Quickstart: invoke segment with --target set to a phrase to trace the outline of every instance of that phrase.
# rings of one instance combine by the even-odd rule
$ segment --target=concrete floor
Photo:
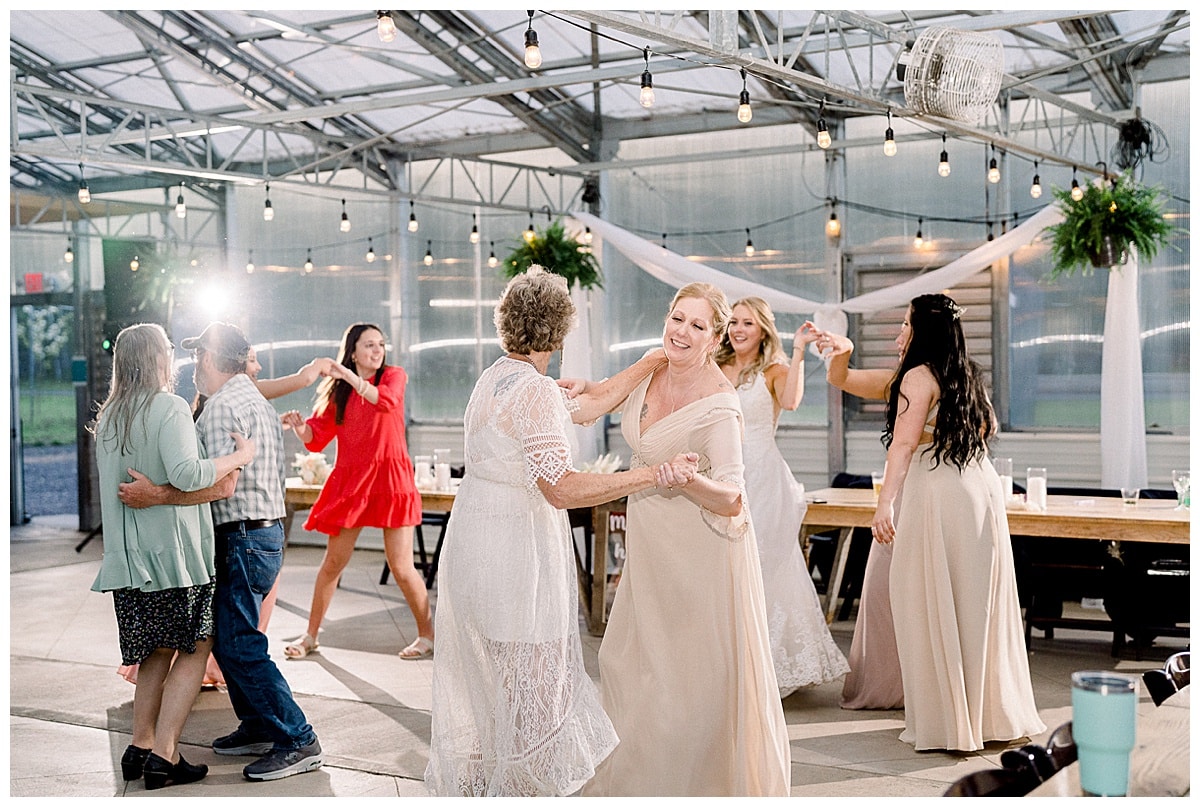
[[[365,548],[357,550],[323,626],[320,651],[303,660],[285,660],[282,647],[304,630],[321,548],[301,534],[287,550],[278,604],[268,630],[274,655],[318,735],[326,755],[324,768],[274,782],[246,782],[240,772],[250,758],[216,756],[208,743],[237,725],[224,691],[203,691],[184,730],[182,751],[190,762],[209,764],[209,777],[197,783],[154,792],[162,796],[426,796],[422,778],[428,755],[431,661],[401,661],[395,653],[416,637],[414,622],[395,583],[380,587],[383,552]],[[10,796],[148,796],[140,781],[126,784],[119,774],[119,759],[129,741],[134,688],[114,672],[120,660],[111,597],[89,591],[101,559],[100,538],[76,554],[75,516],[35,518],[30,524],[12,528],[10,540]],[[792,753],[792,796],[940,796],[949,784],[969,772],[999,765],[1000,745],[977,754],[918,753],[897,739],[904,722],[902,711],[852,712],[838,708],[841,681],[791,694],[784,702]],[[1085,668],[1140,670],[1160,666],[1167,654],[1186,645],[1182,640],[1165,640],[1140,662],[1113,660],[1109,654],[1111,634],[1060,630],[1053,641],[1034,635],[1031,663],[1035,695],[1043,721],[1051,730],[1069,719],[1069,672]],[[584,657],[594,678],[600,639],[584,633]],[[844,621],[831,626],[837,643],[848,653],[854,622]],[[365,532],[360,546],[377,544]]]

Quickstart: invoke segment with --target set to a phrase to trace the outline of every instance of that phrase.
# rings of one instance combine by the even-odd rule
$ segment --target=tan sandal
[[[415,641],[397,653],[401,659],[408,660],[417,660],[431,657],[434,652],[434,640],[427,637],[418,637]]]
[[[286,646],[284,650],[284,654],[287,658],[298,659],[305,657],[319,648],[318,642],[308,634],[304,633],[294,642]]]

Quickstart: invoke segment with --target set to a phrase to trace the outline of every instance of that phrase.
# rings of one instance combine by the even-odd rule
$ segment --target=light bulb
[[[341,202],[342,206],[341,218],[339,228],[342,233],[351,231],[351,223],[345,209],[345,201],[344,198]]]
[[[586,245],[590,245],[593,240],[593,235],[589,227],[585,227],[584,235],[583,236],[583,240]]]
[[[377,11],[377,33],[379,38],[382,42],[389,43],[395,40],[397,35],[397,31],[394,20],[391,15],[390,11]]]
[[[528,227],[523,233],[523,238],[526,243],[532,243],[536,236],[533,224],[532,215],[531,213]]]
[[[419,227],[419,223],[415,215],[415,208],[414,203],[410,201],[410,215],[407,227],[409,232],[414,233],[418,231]]]
[[[1035,199],[1039,199],[1042,194],[1042,189],[1039,175],[1035,174],[1030,189],[1030,196]]]
[[[993,157],[990,161],[987,176],[989,183],[996,184],[1000,182],[1000,172],[998,167],[996,158]]]
[[[817,143],[820,148],[827,149],[831,146],[832,140],[827,128],[826,121],[822,118],[818,120],[817,129]]]
[[[310,249],[306,255],[306,260],[304,265],[304,269],[306,273],[312,272],[313,268],[313,263],[311,259],[311,251]]]
[[[250,252],[248,256],[248,260],[245,269],[247,274],[251,274],[255,271],[255,266],[252,259],[252,252]]]
[[[138,271],[140,266],[140,262],[136,254],[130,262],[130,270],[134,272]]]
[[[915,235],[913,244],[915,248],[920,248],[924,242],[921,226],[921,222],[924,220],[919,219],[918,228]]]
[[[652,83],[652,77],[650,72],[647,70],[643,72],[641,79],[641,87],[639,97],[639,103],[645,108],[649,108],[653,106],[655,101],[655,95]]]
[[[184,198],[181,191],[177,197],[175,208],[175,213],[177,218],[182,219],[186,218],[187,213]]]
[[[71,242],[69,240],[68,245],[64,254],[64,262],[69,263],[73,263],[75,255],[74,254]]]
[[[431,266],[433,262],[433,257],[431,251],[431,242],[432,241],[428,242],[427,250],[423,259],[424,265]]]
[[[494,249],[494,242],[490,242],[490,246],[491,250],[487,261],[489,268],[495,268],[498,264],[498,260],[495,254]]]
[[[826,224],[826,232],[829,237],[837,238],[841,234],[841,224],[835,212],[831,212],[830,216]]]
[[[746,229],[747,236],[747,240],[745,248],[745,253],[747,257],[751,257],[755,254],[755,249],[751,241],[749,228]]]
[[[741,91],[739,98],[739,104],[737,112],[737,119],[742,123],[749,123],[752,119],[752,110],[750,105],[749,94],[745,89]]]
[[[473,224],[472,229],[469,236],[469,242],[472,244],[478,244],[480,240],[480,235],[478,229],[477,224],[473,219]]]
[[[948,154],[944,149],[940,155],[938,167],[938,174],[942,177],[948,177],[951,172],[951,167],[948,158]]]
[[[274,211],[269,196],[269,182],[266,186],[266,197],[263,210],[263,220],[269,222],[273,220],[274,216]]]
[[[78,192],[78,201],[82,204],[88,204],[91,200],[90,190],[86,181],[81,179]]]
[[[1075,201],[1080,201],[1084,194],[1082,189],[1079,185],[1077,180],[1073,178],[1070,194],[1071,198]]]
[[[529,26],[525,34],[525,50],[524,61],[527,68],[532,69],[538,69],[542,64],[542,55],[539,47],[537,33],[532,27],[532,23],[533,11],[529,12]]]
[[[897,151],[893,130],[891,127],[887,127],[885,134],[885,141],[883,147],[883,152],[886,156],[891,157],[895,155]]]
[[[367,240],[369,241],[368,250],[366,254],[366,260],[368,263],[372,263],[375,261],[376,257],[373,247],[372,239],[370,238]]]

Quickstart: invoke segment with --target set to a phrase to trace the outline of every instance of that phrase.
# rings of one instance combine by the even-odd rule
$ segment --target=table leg
[[[842,583],[853,531],[853,527],[845,527],[838,530],[833,561],[831,578],[828,583],[825,596],[824,607],[827,624],[831,624],[836,614],[838,597]]]

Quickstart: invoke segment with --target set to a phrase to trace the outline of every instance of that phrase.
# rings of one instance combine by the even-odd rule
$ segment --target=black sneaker
[[[310,744],[295,750],[277,750],[246,766],[242,772],[247,779],[264,781],[279,779],[317,769],[323,764],[322,748],[315,737]]]
[[[260,756],[270,753],[275,745],[272,740],[255,737],[239,726],[234,732],[214,740],[211,745],[214,752],[219,755],[253,755]]]

